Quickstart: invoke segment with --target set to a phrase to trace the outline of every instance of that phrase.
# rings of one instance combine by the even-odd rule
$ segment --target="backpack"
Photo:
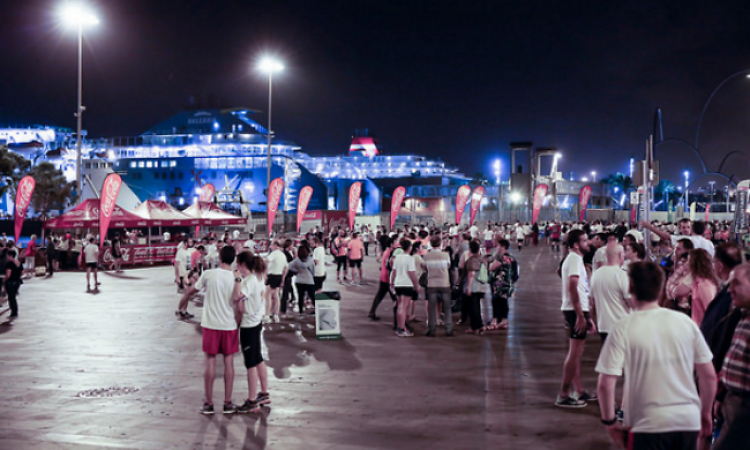
[[[475,278],[478,283],[483,284],[487,284],[489,281],[489,276],[487,266],[485,262],[482,262],[479,270]]]

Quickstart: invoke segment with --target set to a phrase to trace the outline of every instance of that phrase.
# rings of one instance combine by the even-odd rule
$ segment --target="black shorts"
[[[276,275],[268,274],[266,282],[266,286],[270,286],[272,288],[279,288],[283,283],[282,275]]]
[[[94,263],[86,262],[86,267],[89,268],[96,269],[97,267],[97,263]]]
[[[336,256],[335,260],[337,265],[337,271],[340,271],[342,267],[345,271],[346,270],[347,264],[347,257],[345,256]]]
[[[560,238],[558,237],[551,237],[551,241],[554,242],[560,242]]]
[[[361,268],[362,266],[362,259],[350,259],[349,262],[349,264],[351,268]]]
[[[404,296],[406,297],[413,298],[415,292],[413,288],[414,287],[395,287],[395,291],[397,296]]]
[[[585,340],[587,335],[587,331],[586,329],[580,334],[576,332],[575,327],[576,321],[577,319],[575,311],[569,310],[571,311],[563,311],[564,318],[569,331],[569,335],[570,339]],[[587,321],[590,317],[589,312],[583,312],[584,316]]]
[[[248,369],[255,367],[264,361],[262,356],[261,347],[261,338],[262,324],[258,324],[257,326],[249,328],[240,327],[240,347],[243,355],[245,366]]]
[[[322,289],[324,281],[325,281],[326,277],[326,275],[322,275],[324,276],[315,276],[313,277],[314,281],[315,289],[318,290]]]

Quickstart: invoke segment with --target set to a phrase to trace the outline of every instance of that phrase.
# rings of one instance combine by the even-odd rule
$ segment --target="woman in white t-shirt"
[[[237,269],[242,278],[236,285],[233,297],[240,315],[239,322],[239,333],[244,362],[247,370],[248,388],[248,398],[236,411],[240,413],[247,413],[260,411],[262,405],[271,403],[268,386],[267,368],[263,359],[262,320],[266,310],[264,292],[265,288],[263,280],[266,268],[265,260],[246,251],[237,255]],[[256,394],[257,387],[260,381],[261,391]]]
[[[406,326],[407,313],[411,308],[411,304],[413,296],[418,288],[418,283],[416,275],[416,267],[414,259],[410,254],[412,246],[412,242],[407,239],[401,239],[400,244],[402,252],[395,257],[392,264],[392,270],[390,278],[390,284],[395,290],[397,297],[397,329],[396,334],[400,337],[410,337],[414,335]]]

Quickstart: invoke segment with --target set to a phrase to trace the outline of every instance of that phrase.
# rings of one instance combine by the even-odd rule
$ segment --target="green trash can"
[[[339,291],[324,291],[315,295],[315,321],[316,335],[317,339],[322,340],[341,339],[340,302],[341,296]]]

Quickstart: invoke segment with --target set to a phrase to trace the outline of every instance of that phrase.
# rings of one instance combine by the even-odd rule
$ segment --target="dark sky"
[[[223,104],[267,110],[267,79],[253,70],[254,61],[268,51],[281,57],[287,70],[274,81],[274,128],[280,136],[295,141],[309,154],[326,155],[345,153],[354,129],[369,127],[387,151],[441,157],[470,175],[478,171],[491,174],[490,160],[501,155],[507,173],[508,143],[523,140],[562,149],[561,167],[566,177],[574,170],[579,178],[594,169],[600,174],[626,170],[629,156],[642,156],[656,106],[663,109],[665,135],[693,141],[700,110],[711,91],[727,76],[750,67],[750,1],[650,1],[424,0],[270,1],[121,0],[89,2],[102,23],[86,32],[84,56],[84,127],[94,136],[137,135],[187,105],[190,96],[219,99]],[[75,127],[76,81],[75,33],[60,26],[57,15],[61,1],[5,1],[0,29],[0,56],[3,66],[0,94],[0,121],[38,123]],[[711,103],[701,133],[700,148],[711,170],[716,170],[723,155],[734,150],[746,151],[750,140],[750,81],[742,75],[726,84]],[[662,177],[680,180],[682,170],[701,171],[687,147],[663,144],[656,153],[663,165]],[[750,178],[750,159],[732,156],[724,172]]]

